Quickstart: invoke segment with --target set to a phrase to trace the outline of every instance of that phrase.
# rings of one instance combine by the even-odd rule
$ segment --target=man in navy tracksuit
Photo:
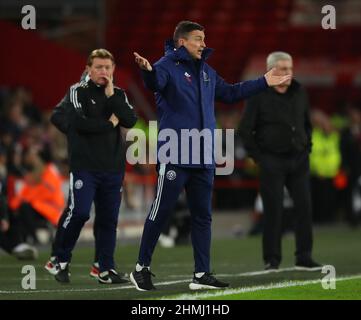
[[[173,208],[181,191],[185,188],[188,203],[191,214],[191,236],[194,253],[195,269],[193,280],[189,289],[202,289],[223,288],[229,285],[220,281],[210,274],[211,212],[211,199],[215,166],[213,158],[209,161],[206,151],[213,151],[213,142],[209,143],[201,141],[197,146],[181,139],[181,130],[187,129],[206,130],[214,131],[216,124],[214,112],[214,100],[221,101],[227,103],[233,103],[265,90],[269,85],[275,85],[287,81],[288,77],[282,77],[274,75],[274,69],[259,79],[231,85],[226,83],[205,61],[213,51],[206,47],[204,42],[205,36],[203,27],[196,23],[188,21],[182,21],[177,26],[172,40],[166,42],[166,54],[152,66],[147,60],[134,52],[136,62],[142,70],[142,75],[146,86],[155,93],[159,124],[158,147],[158,180],[156,197],[145,222],[138,260],[135,270],[130,275],[131,280],[138,290],[142,291],[155,289],[152,282],[150,268],[151,258],[156,244],[164,224]],[[175,131],[179,140],[177,146],[179,153],[168,162],[160,158],[160,154],[168,140],[160,138],[163,129],[171,129]],[[187,144],[189,159],[184,159],[184,149],[180,149]],[[196,152],[200,153],[199,161],[194,161],[193,157]]]
[[[66,135],[67,135],[69,131],[70,123],[69,115],[74,107],[70,100],[70,91],[69,91],[54,109],[52,113],[51,120],[52,124],[61,132]],[[63,228],[59,227],[56,231],[52,245],[51,254],[49,260],[45,263],[45,268],[50,274],[55,275],[59,271],[59,267],[57,255],[58,248],[61,243],[62,239],[63,232]],[[97,198],[94,199],[95,213],[95,217],[93,225],[93,234],[95,241],[95,248],[94,261],[91,267],[90,276],[97,279],[99,278],[99,262],[97,241],[98,225],[97,221],[99,216],[98,211],[101,212],[101,203],[97,203]],[[61,226],[65,221],[68,215],[69,208],[65,208],[58,222],[58,226]],[[85,70],[81,77],[80,82],[88,82],[90,79],[88,74]],[[124,274],[119,274],[120,276],[124,276]]]
[[[84,223],[88,220],[92,202],[97,203],[97,228],[96,243],[99,261],[100,274],[98,278],[100,283],[121,283],[126,281],[119,276],[115,270],[113,257],[116,243],[116,232],[121,196],[122,183],[125,169],[125,146],[120,133],[120,126],[128,128],[132,127],[137,119],[132,106],[129,103],[124,91],[113,86],[114,59],[111,53],[104,49],[97,49],[92,52],[88,60],[87,69],[90,79],[77,83],[70,88],[69,95],[70,99],[66,114],[58,113],[53,114],[52,121],[69,125],[63,131],[67,133],[70,168],[70,184],[69,201],[67,215],[57,228],[61,228],[61,239],[58,244],[57,255],[59,262],[60,270],[55,276],[56,280],[64,283],[69,282],[69,264],[71,260],[72,252]],[[56,119],[57,115],[61,119]]]

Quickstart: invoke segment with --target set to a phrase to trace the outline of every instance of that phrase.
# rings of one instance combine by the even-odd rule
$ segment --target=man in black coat
[[[260,167],[260,192],[264,205],[263,257],[266,270],[277,270],[281,262],[281,234],[284,186],[286,186],[294,202],[296,243],[296,269],[318,270],[321,266],[312,260],[312,246],[313,242],[312,229],[312,211],[309,181],[309,153],[311,149],[311,135],[312,129],[309,114],[309,102],[304,88],[295,80],[291,79],[283,84],[270,88],[248,100],[241,122],[241,133],[246,148],[250,155]],[[293,75],[293,66],[292,57],[284,52],[272,52],[267,59],[267,69],[275,67],[280,75]]]

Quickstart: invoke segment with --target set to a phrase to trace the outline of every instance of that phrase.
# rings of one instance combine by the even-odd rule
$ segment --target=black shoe
[[[276,272],[279,268],[279,264],[274,262],[269,262],[265,264],[265,271],[272,272]]]
[[[321,270],[323,266],[322,265],[317,263],[311,259],[306,259],[308,260],[298,260],[295,265],[295,269],[298,270],[310,271],[314,271]]]
[[[138,272],[135,270],[130,274],[130,278],[131,282],[135,285],[136,289],[140,291],[145,291],[154,290],[156,289],[153,284],[152,281],[151,276],[156,276],[150,272],[149,268],[145,267],[144,266],[142,270]]]
[[[67,263],[64,269],[60,267],[60,268],[58,272],[55,276],[55,278],[58,282],[63,283],[70,283],[69,263]]]
[[[196,276],[194,272],[194,274],[193,281],[189,284],[189,288],[192,290],[209,289],[220,289],[228,287],[229,285],[228,283],[222,282],[218,280],[210,273],[206,272],[202,277],[198,278]]]
[[[119,284],[128,283],[129,281],[125,276],[125,274],[118,274],[114,269],[110,269],[112,270],[101,272],[103,273],[99,273],[98,278],[98,282],[104,284]]]

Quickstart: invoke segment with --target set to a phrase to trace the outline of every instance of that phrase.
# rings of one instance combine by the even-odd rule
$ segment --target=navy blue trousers
[[[72,255],[72,251],[79,237],[81,230],[85,223],[89,219],[91,206],[93,200],[97,205],[96,212],[97,216],[96,247],[101,272],[107,270],[114,268],[114,254],[116,242],[116,235],[119,211],[121,200],[121,189],[123,178],[123,174],[113,173],[99,173],[84,171],[79,171],[70,173],[70,189],[68,211],[66,217],[58,228],[61,228],[62,238],[59,244],[58,253],[58,258],[60,262],[70,262]]]
[[[64,223],[66,218],[67,218],[69,209],[68,210],[69,204],[68,202],[68,207],[64,209],[64,210],[59,220],[58,225],[52,245],[51,257],[58,257],[58,252],[62,242],[63,236],[63,232],[64,228],[59,227]],[[96,213],[99,211],[99,205],[96,200],[94,200],[95,210],[95,216],[93,224],[93,234],[95,242],[94,260],[92,261],[98,263],[99,257],[98,258],[97,243],[97,237],[98,229],[97,231],[98,222],[97,224],[98,216],[100,216]]]
[[[182,190],[185,189],[189,208],[191,215],[191,236],[195,265],[195,272],[210,272],[211,219],[211,203],[214,175],[214,169],[205,169],[178,167],[170,164],[161,164],[158,168],[157,194],[150,211],[146,219],[143,232],[138,260],[139,265],[150,266],[152,255],[161,232],[168,218],[171,213]]]

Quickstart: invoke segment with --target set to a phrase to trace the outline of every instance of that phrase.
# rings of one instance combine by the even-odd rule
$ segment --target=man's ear
[[[178,47],[180,47],[184,45],[185,41],[185,39],[181,38],[178,40]]]
[[[87,64],[86,66],[86,71],[89,75],[90,69],[90,68]]]

